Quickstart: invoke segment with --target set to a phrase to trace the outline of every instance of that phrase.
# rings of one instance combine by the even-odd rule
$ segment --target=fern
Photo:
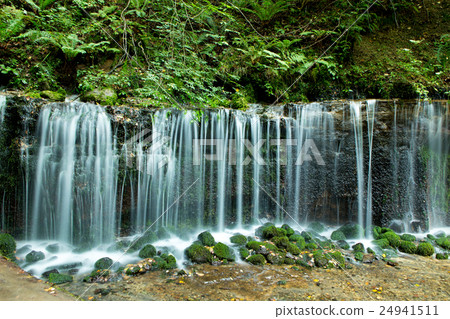
[[[253,13],[263,22],[267,22],[271,20],[276,15],[287,10],[289,7],[289,1],[283,0],[278,1],[266,0],[262,0],[262,4],[258,1],[253,2],[249,5],[251,5],[252,9],[245,9],[245,10]]]

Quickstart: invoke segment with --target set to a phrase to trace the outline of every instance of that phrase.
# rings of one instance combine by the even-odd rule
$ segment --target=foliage
[[[14,259],[15,252],[16,248],[16,243],[14,239],[11,235],[4,233],[0,233],[0,255],[6,257],[10,259]]]

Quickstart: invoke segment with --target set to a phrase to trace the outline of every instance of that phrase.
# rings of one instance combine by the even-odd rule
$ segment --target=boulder
[[[118,97],[114,89],[110,88],[103,88],[99,89],[95,89],[85,93],[81,96],[81,100],[85,102],[93,102],[98,103],[102,105],[114,105],[117,103]]]
[[[141,249],[139,253],[139,257],[143,259],[150,258],[154,257],[155,256],[157,252],[156,253],[156,248],[152,245],[151,244],[147,244]]]
[[[211,263],[212,261],[212,257],[213,257],[210,251],[206,248],[200,244],[196,243],[193,243],[192,245],[188,247],[185,251],[186,256],[191,262],[200,264],[203,263]]]
[[[230,242],[233,244],[241,246],[245,245],[247,242],[247,237],[241,234],[236,234],[231,237],[230,238]]]
[[[235,261],[235,258],[234,251],[231,249],[226,245],[220,242],[216,244],[213,249],[215,255],[220,259],[224,259],[230,261]]]
[[[30,263],[34,263],[41,260],[45,259],[45,255],[44,253],[39,251],[34,251],[34,250],[27,254],[25,258],[26,262]]]
[[[198,239],[204,246],[208,246],[210,247],[215,245],[215,240],[213,236],[212,236],[210,232],[206,231],[204,231],[198,235]]]
[[[56,284],[60,284],[73,281],[73,277],[69,275],[55,273],[51,273],[49,276],[49,278],[48,282],[51,283]]]
[[[96,261],[94,266],[96,270],[108,269],[112,266],[113,262],[114,261],[110,258],[108,257],[104,257]]]

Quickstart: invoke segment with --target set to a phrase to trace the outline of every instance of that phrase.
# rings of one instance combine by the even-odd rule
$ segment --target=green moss
[[[220,242],[216,244],[213,249],[215,255],[220,259],[225,259],[229,261],[235,261],[235,256],[233,250],[231,249],[226,245]]]
[[[295,244],[291,243],[288,243],[287,248],[286,246],[286,250],[290,253],[294,255],[299,255],[301,252],[300,248]]]
[[[155,263],[152,264],[152,270],[166,270],[175,269],[177,266],[176,258],[172,255],[167,254],[163,254],[159,257],[155,257]]]
[[[128,250],[129,253],[133,253],[140,250],[143,247],[147,244],[151,243],[157,240],[157,237],[155,233],[150,231],[148,231],[143,234],[136,240],[132,243]]]
[[[314,264],[318,267],[322,268],[327,266],[329,261],[329,260],[326,256],[322,251],[315,251],[313,255],[314,260]]]
[[[215,244],[215,240],[213,236],[212,236],[210,232],[206,231],[205,231],[201,233],[200,233],[197,238],[204,246],[214,246]]]
[[[284,224],[280,227],[286,231],[286,236],[290,237],[290,236],[294,234],[294,230],[287,224]]]
[[[337,231],[333,231],[330,238],[333,240],[337,241],[340,240],[346,240],[346,237],[342,231],[336,230]]]
[[[246,244],[247,242],[247,237],[241,234],[237,234],[231,237],[230,238],[230,242],[237,245],[242,246]]]
[[[155,256],[156,254],[156,249],[153,245],[149,244],[147,244],[141,249],[139,253],[139,257],[143,259],[147,258],[151,258]]]
[[[260,247],[262,244],[262,242],[254,241],[249,241],[246,245],[247,248],[250,249],[257,251]]]
[[[344,234],[347,239],[353,239],[360,238],[364,236],[364,230],[360,225],[356,224],[347,224],[342,226],[337,230],[340,231]]]
[[[266,256],[268,262],[275,265],[281,265],[284,263],[285,255],[283,254],[275,253],[271,253]]]
[[[295,262],[295,264],[305,268],[308,269],[312,269],[312,266],[310,265],[305,261],[301,259],[297,259]]]
[[[267,248],[267,250],[274,252],[280,251],[279,250],[274,244],[267,242],[263,242],[262,245],[263,246]]]
[[[94,266],[96,270],[103,269],[108,269],[112,266],[113,262],[113,260],[112,259],[108,257],[104,257],[96,261]]]
[[[262,231],[262,237],[266,239],[270,239],[274,237],[281,237],[286,236],[287,232],[286,230],[282,228],[278,228],[272,225],[266,227],[264,227]]]
[[[274,225],[273,223],[265,223],[263,226],[259,227],[255,230],[255,236],[259,237],[263,237],[263,233],[264,229],[265,229],[271,226],[275,226]]]
[[[118,97],[114,89],[110,88],[104,88],[100,89],[95,89],[85,93],[81,96],[82,101],[87,102],[91,102],[98,103],[102,105],[114,105],[118,102]]]
[[[427,234],[427,236],[425,236],[429,239],[434,240],[437,238],[435,236],[431,234]]]
[[[445,237],[440,237],[442,238],[436,238],[435,242],[437,242],[435,243],[445,249],[450,250],[450,240]]]
[[[243,247],[239,249],[239,253],[242,260],[245,260],[250,254],[249,250]]]
[[[66,92],[62,89],[61,89],[57,91],[55,91],[45,90],[40,93],[40,97],[52,100],[53,101],[64,101],[66,96]]]
[[[10,234],[2,233],[0,235],[0,255],[1,255],[10,259],[14,260],[15,258],[16,243],[14,239]]]
[[[375,255],[377,253],[371,248],[369,247],[366,249],[367,253]]]
[[[382,233],[379,237],[381,239],[387,239],[391,247],[399,247],[401,241],[400,236],[395,233],[391,231],[390,231]]]
[[[383,249],[388,248],[390,246],[389,243],[388,239],[384,238],[381,239],[373,240],[372,243],[377,246]]]
[[[291,258],[286,258],[288,257],[284,258],[284,264],[288,265],[292,265],[295,264],[295,260]]]
[[[49,276],[49,278],[48,282],[54,284],[60,284],[73,281],[73,277],[69,275],[53,273],[52,272]]]
[[[374,239],[378,239],[380,234],[381,234],[381,227],[377,226],[373,226],[372,230],[372,234]]]
[[[417,247],[416,254],[423,256],[432,256],[434,253],[434,248],[430,243],[422,242]]]
[[[212,260],[212,255],[210,251],[206,248],[200,244],[196,243],[193,243],[192,245],[188,247],[185,251],[186,257],[192,262],[201,264],[202,263],[210,263]]]
[[[416,237],[414,235],[410,234],[403,234],[400,236],[401,240],[402,240],[411,242],[416,241]]]
[[[350,246],[345,240],[339,240],[337,243],[339,247],[345,250],[347,250],[351,247]]]
[[[445,260],[449,258],[449,255],[446,253],[442,254],[444,253],[437,253],[436,255],[436,259],[443,260]]]
[[[352,248],[355,252],[359,251],[360,252],[364,252],[365,248],[363,244],[362,243],[358,243],[354,245],[353,244]]]
[[[320,233],[324,231],[325,231],[325,226],[321,223],[316,221],[314,222],[313,222],[308,225],[308,229],[309,229],[315,232]]]
[[[260,254],[256,254],[256,255],[249,256],[246,261],[254,265],[262,265],[266,264],[266,260],[264,256]]]
[[[277,236],[272,238],[272,242],[279,248],[284,249],[282,248],[287,248],[287,247],[290,243],[288,237],[284,236]]]
[[[401,240],[399,247],[398,246],[399,251],[410,254],[414,254],[416,252],[416,248],[417,249],[415,244],[409,241],[403,240]]]
[[[354,256],[355,260],[360,261],[362,261],[364,256],[364,254],[362,252],[358,251],[356,252],[354,252]]]
[[[337,262],[339,267],[343,269],[344,267],[345,269],[345,259],[339,251],[333,251],[335,252],[328,253],[331,258],[332,259]]]
[[[309,243],[305,245],[305,248],[308,250],[314,250],[318,248],[318,246],[314,243]]]

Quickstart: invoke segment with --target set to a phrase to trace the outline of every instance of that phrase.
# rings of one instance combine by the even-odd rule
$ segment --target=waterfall
[[[0,126],[3,122],[5,113],[6,105],[6,96],[2,95],[0,95]]]
[[[69,104],[50,104],[41,111],[38,124],[38,147],[34,179],[31,215],[31,239],[53,239],[69,243],[88,243],[93,245],[110,241],[115,237],[116,220],[115,207],[116,201],[117,159],[114,153],[113,137],[109,120],[103,109],[96,105],[79,103]]]

